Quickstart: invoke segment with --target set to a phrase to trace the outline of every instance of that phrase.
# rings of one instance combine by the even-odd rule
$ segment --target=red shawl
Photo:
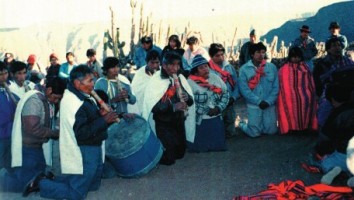
[[[266,60],[263,60],[260,65],[256,70],[256,72],[255,76],[250,79],[248,83],[249,88],[252,90],[257,86],[261,78],[261,77],[265,75],[264,70],[266,64]]]
[[[199,86],[207,88],[208,90],[212,91],[217,94],[221,94],[222,93],[222,89],[213,85],[208,83],[208,80],[205,79],[199,76],[191,75],[188,77],[199,85]]]
[[[223,70],[216,64],[211,60],[210,59],[209,64],[210,68],[214,70],[220,74],[221,75],[221,79],[226,83],[227,82],[229,83],[232,89],[233,90],[234,90],[235,84],[236,84],[231,75],[228,71],[225,71]]]

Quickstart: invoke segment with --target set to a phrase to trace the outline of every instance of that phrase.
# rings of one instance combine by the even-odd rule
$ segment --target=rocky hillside
[[[286,46],[287,45],[300,35],[299,28],[303,25],[308,25],[313,33],[309,34],[317,41],[325,41],[329,35],[328,26],[331,21],[336,21],[340,24],[341,28],[341,34],[346,35],[349,42],[354,41],[354,14],[353,10],[354,6],[354,1],[350,1],[346,2],[336,3],[322,8],[312,17],[305,19],[288,21],[278,28],[271,30],[265,35],[261,39],[265,38],[269,41],[272,41],[274,36],[278,36],[279,40],[278,45],[283,40]]]

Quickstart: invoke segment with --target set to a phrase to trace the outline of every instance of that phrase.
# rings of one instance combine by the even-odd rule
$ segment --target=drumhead
[[[133,154],[139,150],[144,144],[148,138],[151,132],[151,130],[148,124],[145,119],[140,116],[136,116],[135,118],[130,120],[126,120],[122,119],[119,123],[115,123],[110,126],[107,131],[108,136],[105,147],[107,156],[112,156],[118,159],[124,158],[129,156]]]

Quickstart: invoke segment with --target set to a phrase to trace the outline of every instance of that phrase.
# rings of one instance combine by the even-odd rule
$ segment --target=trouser
[[[248,123],[240,123],[240,127],[242,131],[246,134],[251,137],[257,137],[261,135],[262,134],[273,134],[277,133],[278,129],[277,128],[277,122],[275,106],[274,105],[267,108],[263,110],[261,109],[257,106],[251,105],[247,105],[248,119]]]
[[[22,146],[22,166],[13,168],[12,172],[4,174],[6,175],[0,178],[0,190],[4,191],[13,192],[22,192],[27,183],[35,176],[41,172],[45,172],[46,165],[44,156],[42,148],[31,148]]]
[[[54,180],[44,179],[41,180],[39,185],[40,187],[40,196],[45,198],[60,199],[71,199],[75,200],[78,199],[84,199],[89,191],[94,191],[99,189],[101,182],[101,178],[103,169],[102,154],[101,146],[80,146],[81,153],[83,162],[83,174],[78,174],[68,175],[60,177],[56,177]]]
[[[4,168],[9,171],[11,167],[11,138],[2,138],[4,139],[0,139],[0,169],[3,168]]]
[[[232,103],[225,108],[222,113],[223,121],[225,129],[225,134],[231,136],[236,135],[235,122],[236,117],[236,113],[234,107],[234,103]]]

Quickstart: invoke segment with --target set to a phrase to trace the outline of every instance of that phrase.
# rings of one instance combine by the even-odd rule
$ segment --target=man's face
[[[155,59],[153,60],[149,60],[147,64],[149,68],[149,69],[154,71],[159,70],[160,63],[159,59]]]
[[[212,57],[212,61],[217,64],[219,65],[223,65],[222,64],[224,61],[224,53],[223,51],[219,51]]]
[[[178,70],[179,72],[180,66],[180,61],[176,60],[171,64],[163,64],[163,67],[166,72],[169,76],[172,76],[172,74],[177,74]]]
[[[266,53],[266,51],[262,49],[263,50],[258,50],[254,53],[252,58],[253,60],[253,61],[261,63],[264,58]]]
[[[90,62],[94,62],[96,59],[96,55],[92,55],[94,56],[90,56],[88,57],[89,61]]]
[[[74,56],[70,55],[69,54],[66,58],[68,63],[73,63],[74,61]]]
[[[114,79],[118,76],[119,72],[119,68],[117,64],[116,66],[108,69],[107,72],[107,78],[110,79]]]
[[[91,93],[94,88],[94,78],[93,74],[87,74],[83,80],[78,80],[78,79],[74,81],[74,84],[75,88],[82,92],[86,94],[91,94]]]
[[[302,38],[308,38],[309,34],[309,32],[305,31],[301,31],[301,33],[300,34]]]
[[[142,43],[142,45],[143,49],[147,50],[151,48],[152,44],[153,43]]]
[[[250,42],[254,44],[255,42],[256,44],[257,39],[256,35],[250,35]]]
[[[331,28],[330,31],[332,35],[339,35],[340,29],[338,28]]]
[[[190,50],[193,52],[194,51],[197,49],[197,44],[191,44],[189,45],[188,45]]]
[[[47,89],[46,87],[45,94],[46,96],[48,101],[53,104],[54,104],[58,103],[61,99],[63,95],[58,94],[54,94],[52,91],[52,89],[53,88],[49,87]]]
[[[0,85],[4,84],[4,82],[5,84],[8,78],[8,71],[7,70],[4,70],[0,71]]]
[[[58,65],[58,59],[54,58],[53,57],[50,61],[51,65],[53,66]]]
[[[24,83],[26,79],[26,69],[22,69],[22,70],[15,72],[14,77],[15,82],[20,86],[22,86]]]
[[[338,41],[334,42],[332,42],[329,49],[326,51],[330,54],[334,56],[340,56],[342,55],[342,51],[343,49],[341,43]]]
[[[5,57],[7,63],[8,61],[8,63],[12,61],[13,61],[13,56],[12,58],[11,54],[6,54]]]

